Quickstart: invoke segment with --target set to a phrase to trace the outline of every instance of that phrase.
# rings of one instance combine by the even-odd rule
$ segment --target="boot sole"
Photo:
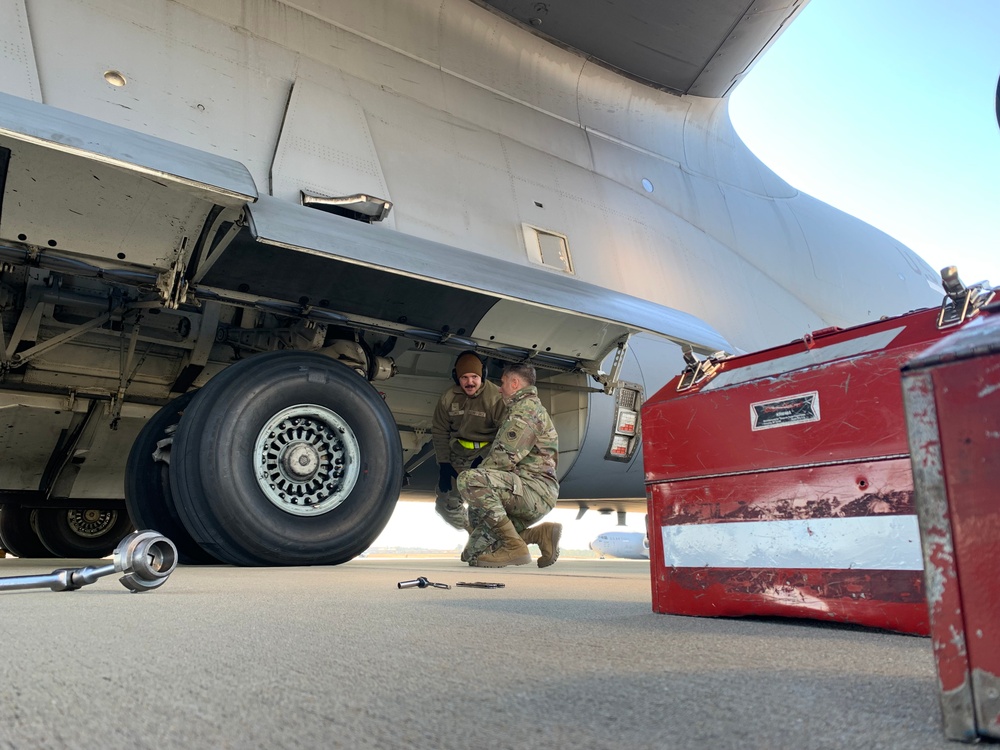
[[[474,564],[477,567],[498,568],[513,565],[523,565],[530,564],[531,560],[530,556],[523,558],[517,558],[504,563],[483,561],[478,559]]]

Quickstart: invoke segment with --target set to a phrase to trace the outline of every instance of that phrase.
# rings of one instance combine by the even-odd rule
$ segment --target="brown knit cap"
[[[483,377],[483,368],[481,360],[474,354],[466,352],[460,355],[457,360],[455,366],[455,372],[458,377],[468,374],[474,374],[480,377]]]

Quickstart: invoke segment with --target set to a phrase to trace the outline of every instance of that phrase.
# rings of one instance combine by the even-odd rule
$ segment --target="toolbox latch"
[[[996,290],[990,287],[988,281],[982,281],[967,287],[963,284],[958,275],[957,267],[951,266],[941,269],[942,284],[946,293],[942,302],[937,321],[938,330],[958,326],[977,313],[979,309],[987,305],[993,300]]]

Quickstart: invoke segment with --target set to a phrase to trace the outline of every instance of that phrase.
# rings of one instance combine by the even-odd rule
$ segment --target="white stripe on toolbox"
[[[797,353],[720,373],[701,389],[707,391],[737,384],[760,378],[780,375],[791,371],[840,359],[880,350],[886,348],[906,327],[900,327],[826,346],[820,346]]]
[[[662,528],[664,567],[784,568],[907,570],[922,570],[923,564],[918,524],[916,515],[889,515],[882,516],[670,525]]]

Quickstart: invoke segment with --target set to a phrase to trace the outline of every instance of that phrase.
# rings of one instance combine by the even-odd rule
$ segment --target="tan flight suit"
[[[435,455],[438,464],[450,463],[458,474],[468,469],[477,458],[486,458],[495,435],[506,414],[506,407],[498,387],[490,381],[484,380],[479,390],[471,396],[467,395],[459,385],[452,386],[440,398],[434,413],[432,424],[432,436]],[[464,518],[466,513],[460,496],[455,488],[453,478],[451,491],[444,495],[438,490],[438,510],[453,526],[462,527],[458,522],[458,514]]]

